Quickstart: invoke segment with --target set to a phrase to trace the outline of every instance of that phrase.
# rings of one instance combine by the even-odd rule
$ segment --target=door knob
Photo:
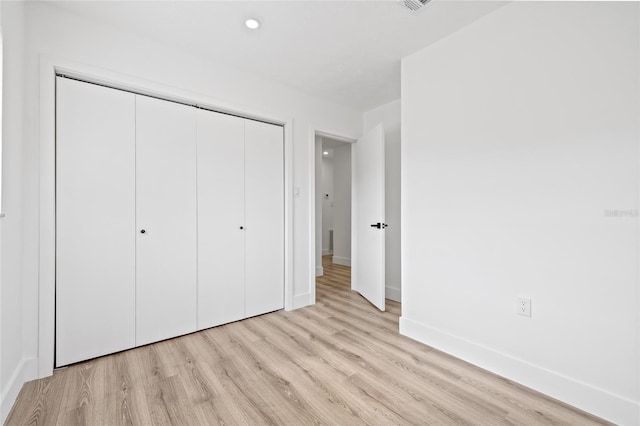
[[[240,230],[243,230],[245,228],[242,226],[240,226]]]
[[[142,234],[145,234],[147,232],[145,231],[147,230],[144,229],[140,230],[141,235]]]
[[[371,226],[371,227],[379,229],[383,229],[389,226],[388,224],[378,222],[378,223],[369,225]]]

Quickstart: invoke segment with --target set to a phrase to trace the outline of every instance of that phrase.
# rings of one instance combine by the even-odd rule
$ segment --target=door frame
[[[309,234],[308,238],[309,242],[308,250],[309,256],[308,260],[309,262],[309,297],[308,304],[312,305],[316,303],[316,159],[315,140],[316,136],[324,137],[343,142],[352,144],[357,142],[358,136],[342,134],[325,129],[314,125],[309,125],[309,140],[308,144],[309,156]],[[356,248],[352,245],[352,260],[356,254]],[[353,225],[352,227],[352,242],[353,244]],[[353,152],[352,154],[352,165],[353,163]],[[351,181],[353,182],[353,172]]]
[[[284,302],[285,310],[293,310],[293,197],[293,118],[280,116],[266,112],[252,109],[178,88],[52,56],[41,54],[39,76],[39,104],[40,108],[39,123],[39,226],[38,329],[38,378],[52,376],[54,365],[55,307],[55,161],[55,137],[56,75],[60,74],[90,82],[176,102],[199,106],[216,111],[283,126],[284,130]]]

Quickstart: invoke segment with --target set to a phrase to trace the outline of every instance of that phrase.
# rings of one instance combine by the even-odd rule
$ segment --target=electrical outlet
[[[516,312],[519,316],[520,315],[528,317],[531,317],[531,299],[529,298],[521,298],[520,296],[517,300]]]

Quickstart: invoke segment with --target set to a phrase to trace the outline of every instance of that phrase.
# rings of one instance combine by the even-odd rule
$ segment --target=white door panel
[[[384,228],[385,216],[384,133],[382,125],[378,125],[354,144],[353,149],[353,171],[352,234],[352,263],[353,267],[352,276],[352,287],[379,309],[385,311],[385,235]],[[380,228],[371,227],[375,224],[380,224]]]
[[[56,367],[135,347],[135,95],[125,92],[59,77],[57,81],[56,130]]]
[[[245,217],[246,271],[245,286],[246,290],[245,315],[249,317],[284,308],[284,202],[283,127],[245,119],[245,199],[246,206]]]
[[[136,180],[137,202],[136,210],[137,242],[136,250],[137,256],[136,333],[136,345],[142,345],[195,331],[197,314],[196,273],[196,261],[196,110],[191,107],[144,96],[136,95]]]
[[[198,308],[198,329],[204,329],[244,318],[244,229],[244,185],[244,119],[232,116],[199,109],[198,114]]]

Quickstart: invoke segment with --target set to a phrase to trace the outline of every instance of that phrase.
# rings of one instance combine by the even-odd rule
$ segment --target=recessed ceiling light
[[[324,151],[323,154],[323,155],[327,155],[330,153],[328,151]]]
[[[252,18],[245,20],[245,26],[250,29],[254,30],[259,28],[261,24],[257,19]]]

